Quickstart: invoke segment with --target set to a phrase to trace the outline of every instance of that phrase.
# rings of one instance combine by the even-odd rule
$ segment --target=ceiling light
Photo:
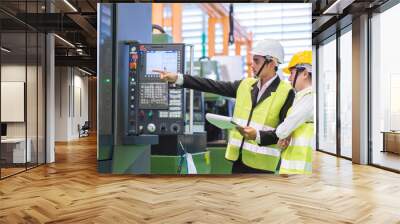
[[[4,47],[1,47],[1,51],[3,51],[7,53],[10,53],[12,51]]]
[[[69,2],[67,1],[69,0],[64,0],[64,1],[74,12],[78,12],[78,10]]]
[[[82,69],[78,67],[78,71],[79,70],[84,73],[90,76],[92,76],[92,74],[87,71]]]
[[[60,36],[56,34],[54,34],[55,36],[56,37],[68,45],[74,48],[75,48],[75,45],[74,45],[65,39]]]
[[[325,14],[330,13],[331,10],[335,8],[340,1],[341,0],[337,0],[332,4],[325,10],[324,11],[322,14]]]
[[[344,9],[348,6],[354,2],[354,0],[337,0],[327,8],[322,14],[342,14]]]

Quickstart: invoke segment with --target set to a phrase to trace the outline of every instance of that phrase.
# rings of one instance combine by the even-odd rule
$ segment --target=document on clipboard
[[[215,114],[209,113],[207,113],[206,116],[207,121],[208,121],[215,126],[221,129],[232,129],[237,127],[241,127],[239,124],[234,121],[232,117],[229,117]]]

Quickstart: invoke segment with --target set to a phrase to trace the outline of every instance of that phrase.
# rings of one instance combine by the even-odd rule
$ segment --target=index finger
[[[236,126],[236,128],[239,132],[243,132],[244,131],[243,127],[239,126]]]
[[[166,71],[157,69],[153,69],[152,71],[154,72],[161,73],[166,73]]]

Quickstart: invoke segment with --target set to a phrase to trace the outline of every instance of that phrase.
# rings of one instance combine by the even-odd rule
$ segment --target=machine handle
[[[193,110],[194,104],[193,106],[194,97],[194,93],[193,89],[190,89],[189,96],[190,94],[189,102],[190,106],[189,107],[189,134],[193,134]],[[186,45],[190,47],[190,66],[189,75],[193,75],[193,69],[194,51],[194,45]]]

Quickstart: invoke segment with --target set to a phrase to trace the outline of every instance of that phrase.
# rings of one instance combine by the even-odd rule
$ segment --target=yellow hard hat
[[[291,74],[290,69],[295,67],[296,65],[303,64],[307,64],[312,65],[312,51],[306,50],[307,51],[302,51],[297,53],[293,55],[287,67],[286,66],[283,70],[284,73]]]

